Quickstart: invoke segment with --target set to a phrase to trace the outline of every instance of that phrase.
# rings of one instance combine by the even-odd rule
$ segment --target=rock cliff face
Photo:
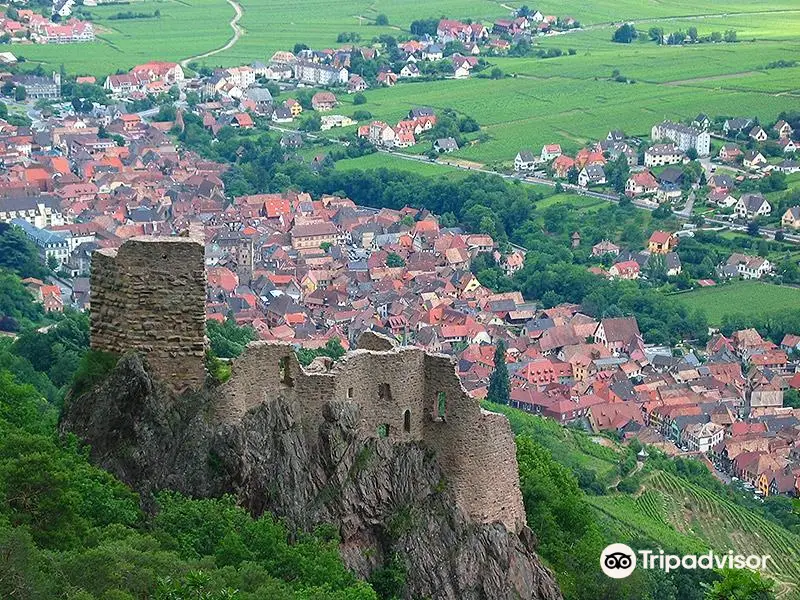
[[[255,515],[267,510],[284,517],[292,526],[307,529],[324,522],[340,527],[342,555],[347,565],[365,578],[395,553],[408,570],[406,597],[451,600],[535,599],[556,600],[562,598],[550,572],[543,566],[534,551],[535,539],[526,527],[518,535],[499,523],[477,524],[460,509],[434,452],[422,441],[405,442],[364,436],[359,404],[345,400],[325,402],[322,421],[310,435],[303,421],[303,408],[299,399],[278,395],[248,409],[239,419],[226,421],[216,418],[219,388],[177,396],[152,375],[145,361],[136,354],[127,354],[101,386],[67,404],[61,430],[73,432],[91,445],[92,459],[139,491],[147,504],[159,489],[171,489],[195,496],[210,497],[232,492]]]

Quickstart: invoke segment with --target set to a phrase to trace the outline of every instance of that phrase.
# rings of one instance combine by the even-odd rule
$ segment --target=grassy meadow
[[[720,325],[723,315],[750,314],[754,309],[764,315],[788,308],[800,308],[800,289],[786,286],[781,286],[753,281],[739,281],[724,285],[697,289],[687,293],[677,294],[671,297],[676,301],[683,304],[692,309],[699,309],[705,312],[711,325]]]

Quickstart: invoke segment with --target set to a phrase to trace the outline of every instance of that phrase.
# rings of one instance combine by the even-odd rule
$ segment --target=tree
[[[567,179],[568,183],[574,185],[578,183],[579,172],[577,168],[573,166],[568,170],[567,175]]]
[[[16,86],[14,89],[14,97],[16,101],[20,102],[25,100],[27,96],[27,93],[25,88],[21,86]]]
[[[8,111],[6,103],[0,102],[0,118],[5,119],[9,118],[8,117]]]
[[[638,33],[634,25],[630,23],[624,24],[615,31],[612,37],[612,41],[619,43],[630,43],[638,37]]]
[[[626,183],[630,175],[630,169],[627,161],[627,157],[621,153],[617,158],[606,166],[606,173],[608,182],[616,192],[621,194],[625,192]]]
[[[386,14],[378,14],[375,19],[375,25],[378,26],[388,26],[389,24],[389,20]]]
[[[760,227],[757,219],[748,223],[747,227],[747,231],[748,235],[753,236],[758,236],[760,231]]]
[[[655,41],[660,45],[664,45],[664,32],[663,28],[657,27],[650,27],[648,34],[650,40]]]
[[[53,254],[47,255],[46,263],[48,268],[52,271],[56,271],[60,264],[57,258]]]
[[[763,578],[759,573],[745,569],[726,569],[722,571],[723,578],[707,588],[705,600],[775,600],[774,583]]]
[[[490,74],[490,78],[493,79],[501,79],[505,76],[503,72],[499,67],[495,67],[491,70]]]
[[[387,267],[394,268],[404,267],[406,263],[401,256],[394,252],[388,253],[386,264]]]
[[[695,147],[690,147],[686,152],[687,157],[691,160],[693,161],[697,159],[698,157],[698,153]]]
[[[314,350],[305,348],[301,348],[297,350],[298,361],[304,366],[308,366],[314,359],[320,356],[327,356],[335,361],[341,358],[346,352],[339,338],[331,338],[326,343],[324,347]]]
[[[310,48],[306,44],[302,43],[295,43],[294,47],[293,48],[293,52],[295,55],[299,54],[302,50],[306,50]]]
[[[737,42],[737,32],[734,30],[726,30],[723,36],[723,40],[726,42],[732,43]]]
[[[353,100],[353,104],[356,105],[362,105],[366,103],[367,103],[367,99],[365,95],[362,93],[358,93],[354,95]]]
[[[503,340],[499,340],[494,355],[494,369],[490,377],[487,396],[487,400],[499,404],[507,405],[509,402],[510,386],[505,354],[506,354],[506,348]]]

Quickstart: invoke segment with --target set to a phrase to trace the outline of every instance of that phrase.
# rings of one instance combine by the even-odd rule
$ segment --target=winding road
[[[205,53],[184,59],[180,63],[183,68],[186,68],[190,62],[195,61],[212,56],[229,49],[238,42],[243,33],[243,29],[238,24],[243,15],[243,10],[240,4],[235,0],[226,0],[235,9],[235,15],[229,23],[234,33],[230,40],[223,46]]]

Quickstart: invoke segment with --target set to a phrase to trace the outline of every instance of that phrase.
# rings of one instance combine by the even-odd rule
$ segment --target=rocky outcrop
[[[458,506],[435,453],[421,441],[402,442],[363,435],[360,405],[346,400],[325,402],[321,424],[309,436],[299,399],[279,395],[251,407],[238,421],[216,419],[217,388],[179,396],[153,377],[145,361],[136,354],[126,354],[102,386],[66,405],[61,430],[75,433],[90,445],[92,459],[140,492],[146,504],[152,503],[153,493],[165,488],[197,496],[210,497],[232,492],[254,514],[270,511],[285,518],[290,525],[307,530],[321,523],[334,523],[340,528],[342,556],[349,567],[365,578],[395,555],[408,570],[406,597],[449,600],[530,599],[555,600],[561,597],[552,576],[534,553],[535,539],[526,527],[517,535],[500,523],[476,524]]]

